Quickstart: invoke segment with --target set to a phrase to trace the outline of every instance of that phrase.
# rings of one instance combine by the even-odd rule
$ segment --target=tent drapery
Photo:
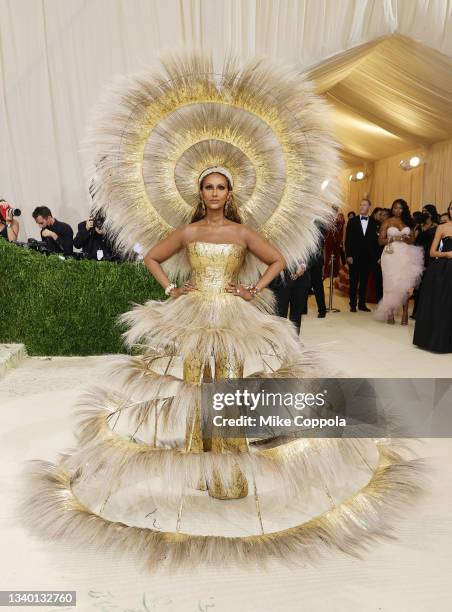
[[[24,210],[20,237],[39,236],[30,211],[38,204],[47,204],[59,218],[74,225],[89,212],[89,196],[78,150],[90,109],[112,76],[136,71],[154,62],[158,53],[169,48],[194,47],[212,50],[218,63],[229,48],[241,56],[262,55],[295,63],[311,76],[332,103],[345,158],[349,164],[375,161],[402,151],[452,138],[451,96],[452,4],[446,1],[380,0],[207,0],[5,0],[0,0],[0,32],[1,132],[0,195]],[[442,178],[431,178],[431,164],[424,167],[435,194],[446,197],[447,187],[439,187]]]
[[[361,198],[369,196],[373,205],[389,207],[396,198],[404,198],[409,204],[412,211],[420,210],[425,203],[432,203],[436,205],[440,213],[445,212],[452,198],[452,140],[436,143],[427,150],[423,149],[414,149],[368,164],[364,167],[368,176],[362,181],[357,182],[349,181],[349,175],[363,169],[362,165],[344,170],[342,177],[344,189],[344,210],[357,210]],[[419,167],[407,172],[402,170],[399,165],[402,158],[406,160],[415,155],[422,156],[424,162]]]

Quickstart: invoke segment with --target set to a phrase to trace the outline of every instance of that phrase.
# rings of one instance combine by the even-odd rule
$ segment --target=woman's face
[[[223,208],[229,195],[228,183],[226,177],[218,173],[213,173],[206,176],[203,180],[200,192],[201,197],[208,209],[213,210],[218,210]]]
[[[401,217],[403,212],[403,207],[401,203],[397,203],[393,205],[392,210],[394,216],[397,217]]]

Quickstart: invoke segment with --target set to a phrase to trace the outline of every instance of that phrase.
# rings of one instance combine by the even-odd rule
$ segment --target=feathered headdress
[[[107,218],[107,226],[119,249],[127,254],[138,242],[145,252],[176,228],[190,221],[198,200],[198,178],[205,169],[212,166],[225,166],[233,177],[235,201],[244,222],[259,232],[282,252],[291,269],[314,250],[319,230],[313,222],[328,223],[334,216],[333,205],[338,204],[339,157],[330,122],[327,106],[298,71],[257,59],[242,66],[237,59],[227,58],[221,71],[215,71],[210,55],[194,53],[164,57],[160,70],[121,78],[109,88],[93,114],[84,147],[88,157],[87,170],[89,179],[96,175],[95,208],[103,210]],[[171,276],[182,275],[187,271],[182,257],[168,262],[167,271]],[[248,277],[258,270],[255,266],[248,267]]]

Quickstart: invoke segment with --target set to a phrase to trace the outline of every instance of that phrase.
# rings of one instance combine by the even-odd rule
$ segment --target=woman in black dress
[[[437,227],[439,223],[439,216],[436,207],[432,204],[425,204],[422,210],[420,222],[415,229],[415,244],[422,247],[424,252],[424,272],[422,277],[420,286],[413,292],[414,302],[413,312],[411,318],[415,319],[418,306],[420,293],[425,271],[431,262],[430,251],[435,235]]]
[[[452,352],[452,202],[447,210],[448,222],[438,226],[435,235],[430,251],[431,262],[425,273],[420,292],[413,343],[421,348],[432,351],[442,353]],[[440,242],[443,248],[439,252]]]

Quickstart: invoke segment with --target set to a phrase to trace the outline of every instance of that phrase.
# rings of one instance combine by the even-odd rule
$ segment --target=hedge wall
[[[149,299],[164,299],[164,292],[143,264],[127,263],[122,264],[72,259],[62,260],[53,254],[49,256],[15,246],[0,238],[0,261],[1,269],[0,292],[0,343],[25,343],[29,355],[95,355],[109,353],[126,352],[120,336],[122,330],[116,322],[117,316],[130,308],[133,303],[142,303]]]

